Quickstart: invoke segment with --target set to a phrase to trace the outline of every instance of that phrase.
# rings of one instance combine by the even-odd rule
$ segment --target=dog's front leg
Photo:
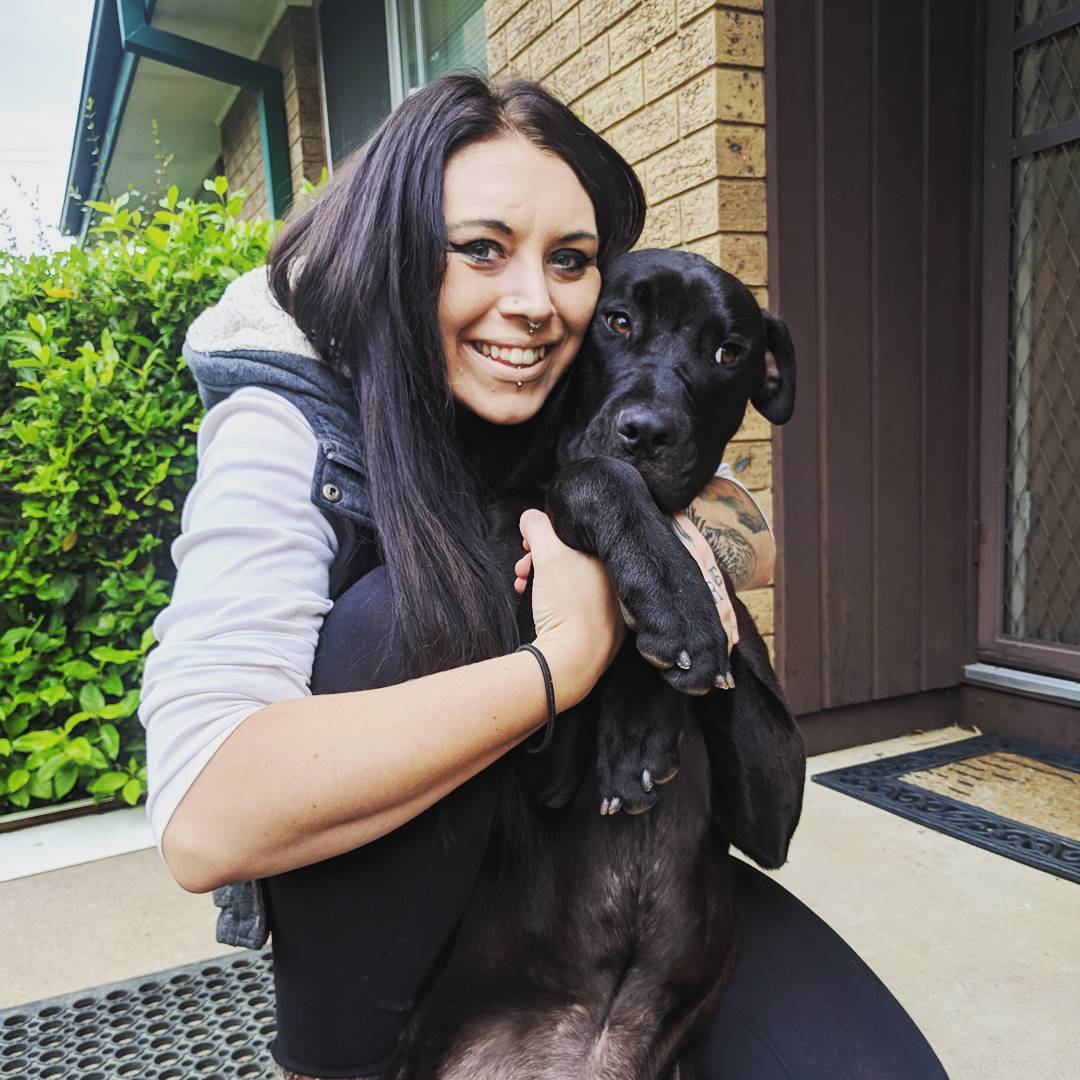
[[[692,556],[680,542],[652,498],[639,472],[626,462],[600,457],[572,462],[559,470],[546,491],[546,508],[558,537],[570,546],[601,557],[618,594],[629,626],[635,631],[637,649],[677,691],[699,696],[731,684],[727,639],[710,592]]]
[[[601,814],[640,813],[650,809],[658,801],[655,788],[674,777],[679,768],[679,746],[684,716],[691,703],[656,676],[656,672],[642,660],[632,645],[626,644],[603,676],[598,689],[599,713],[597,724],[597,779]]]

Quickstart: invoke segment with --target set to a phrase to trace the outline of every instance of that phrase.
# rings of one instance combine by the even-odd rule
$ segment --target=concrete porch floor
[[[841,934],[885,982],[927,1036],[953,1080],[1053,1080],[1080,1075],[1076,1020],[1080,1012],[1080,889],[1068,882],[943,835],[808,781],[803,817],[787,865],[774,876]],[[0,883],[0,925],[5,930],[0,960],[0,1009],[235,952],[213,939],[217,912],[210,895],[188,894],[176,885],[154,847]],[[954,728],[873,744],[811,758],[810,774],[971,736]]]

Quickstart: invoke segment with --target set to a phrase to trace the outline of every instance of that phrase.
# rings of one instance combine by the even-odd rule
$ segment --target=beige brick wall
[[[679,248],[700,253],[742,279],[764,306],[767,302],[763,0],[533,0],[486,0],[489,71],[494,75],[516,75],[540,81],[605,138],[634,166],[648,195],[649,215],[639,246]],[[728,449],[726,460],[772,521],[770,426],[752,410]],[[773,598],[771,586],[743,596],[772,648]]]
[[[282,71],[293,193],[299,192],[303,178],[316,182],[326,164],[313,8],[291,6],[286,9],[258,59]],[[245,90],[240,92],[223,120],[220,128],[225,172],[232,186],[246,188],[249,194],[244,217],[265,217],[268,211],[257,101],[254,93]]]

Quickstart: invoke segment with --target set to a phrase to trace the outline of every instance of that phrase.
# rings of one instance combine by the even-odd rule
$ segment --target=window
[[[483,0],[386,0],[391,86],[394,104],[426,83],[452,70],[471,69],[486,74],[486,40]]]

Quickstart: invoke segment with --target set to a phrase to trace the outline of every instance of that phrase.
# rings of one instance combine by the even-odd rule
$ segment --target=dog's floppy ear
[[[794,407],[796,380],[794,346],[786,324],[771,312],[762,309],[765,328],[765,378],[762,388],[751,397],[754,408],[773,424],[785,424],[790,418]]]

